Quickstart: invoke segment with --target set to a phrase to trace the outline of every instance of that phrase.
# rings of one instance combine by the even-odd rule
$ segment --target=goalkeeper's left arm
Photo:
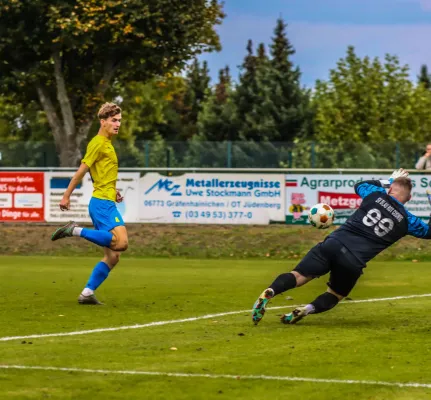
[[[355,193],[357,194],[362,198],[364,198],[370,194],[374,192],[379,192],[386,193],[385,188],[389,188],[394,180],[400,177],[408,177],[409,173],[401,168],[401,169],[394,171],[388,180],[372,180],[362,181],[354,185]]]

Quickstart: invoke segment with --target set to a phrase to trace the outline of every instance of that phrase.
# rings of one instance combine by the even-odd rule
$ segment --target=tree
[[[270,46],[271,50],[272,59],[271,63],[275,69],[285,76],[289,75],[291,80],[298,83],[300,78],[300,72],[298,67],[294,67],[290,57],[295,54],[295,50],[288,39],[286,33],[287,26],[282,19],[278,19],[274,31],[274,37],[272,38],[272,42]]]
[[[219,81],[215,87],[215,95],[217,104],[225,104],[229,97],[231,93],[232,78],[231,78],[229,65],[219,71]]]
[[[292,141],[296,138],[309,135],[311,131],[313,114],[309,102],[309,93],[300,86],[300,70],[292,64],[291,57],[295,52],[286,35],[286,25],[282,19],[278,18],[270,48],[270,56],[267,55],[264,44],[258,45],[256,57],[253,53],[253,48],[251,40],[247,44],[247,54],[242,65],[239,85],[235,94],[235,101],[237,105],[237,115],[239,134],[244,140],[269,141]]]
[[[0,96],[0,141],[27,141],[31,140],[42,141],[46,141],[49,128],[45,115],[40,110],[36,102],[27,103],[25,107],[17,101],[16,96],[12,95],[8,96]]]
[[[271,88],[269,84],[270,77],[270,64],[263,44],[259,44],[257,56],[253,55],[253,48],[252,41],[249,40],[247,46],[247,54],[241,67],[241,72],[239,82],[234,95],[234,101],[236,105],[236,113],[235,124],[237,127],[239,137],[243,140],[253,140],[257,141],[268,140],[273,140],[277,135],[275,129],[275,123],[271,111],[273,108],[271,101]]]
[[[299,67],[295,67],[291,60],[291,56],[296,52],[287,37],[286,30],[287,26],[282,19],[278,19],[274,32],[274,36],[270,45],[271,51],[271,77],[268,82],[271,86],[271,102],[273,105],[273,116],[278,134],[278,139],[287,142],[291,142],[297,137],[309,135],[312,124],[312,111],[309,105],[309,93],[301,87],[300,80],[300,72]]]
[[[196,58],[194,62],[190,67],[186,76],[187,89],[185,96],[184,103],[187,104],[190,110],[189,114],[186,119],[189,124],[196,125],[199,113],[202,109],[202,104],[208,92],[210,81],[208,66],[206,61],[204,61],[201,68],[198,60]],[[189,137],[194,135],[190,134]]]
[[[431,89],[431,76],[428,72],[428,69],[426,65],[422,65],[420,70],[420,74],[418,77],[418,83],[423,85],[426,89]]]
[[[31,102],[24,106],[16,101],[16,96],[12,95],[8,97],[0,96],[0,150],[1,154],[0,165],[5,166],[53,166],[58,165],[54,143],[47,138],[49,134],[49,127],[44,113],[40,111],[38,104]]]
[[[257,50],[256,61],[259,66],[263,66],[263,65],[267,64],[268,60],[268,56],[267,56],[265,47],[264,43],[260,43],[258,46]]]
[[[317,110],[316,121],[316,139],[332,141],[348,140],[356,142],[376,142],[386,140],[415,140],[415,133],[411,128],[415,115],[412,111],[414,107],[413,102],[415,89],[409,78],[408,66],[401,66],[397,57],[386,55],[384,64],[378,59],[370,60],[367,56],[362,59],[356,55],[353,47],[349,47],[345,58],[340,60],[337,64],[337,68],[330,71],[330,78],[327,82],[317,81],[313,101]]]
[[[186,62],[202,52],[221,49],[214,27],[224,17],[218,0],[130,0],[126,2],[119,0],[77,0],[73,3],[60,0],[0,0],[0,82],[1,92],[18,94],[22,102],[37,100],[46,114],[59,153],[62,167],[76,165],[81,158],[80,150],[94,119],[95,112],[103,101],[112,97],[111,86],[116,82],[123,85],[131,81],[144,81],[182,68]]]
[[[242,72],[240,76],[240,83],[247,84],[252,86],[256,84],[256,73],[257,65],[256,58],[253,53],[253,43],[251,39],[249,39],[246,47],[247,53],[245,57],[242,65],[240,68]]]
[[[198,128],[200,140],[214,141],[238,140],[238,135],[235,123],[234,118],[236,106],[232,98],[232,92],[230,72],[228,67],[219,70],[219,80],[203,104],[203,107],[198,119]]]
[[[209,90],[210,77],[207,62],[204,61],[201,65],[197,59],[187,67],[185,77],[183,80],[184,86],[184,90],[175,92],[172,103],[170,101],[170,109],[166,109],[166,123],[160,133],[166,140],[177,141],[183,141],[189,139],[197,134],[197,124],[198,116],[202,109],[202,105]]]
[[[118,94],[123,100],[121,105],[127,112],[125,115],[124,122],[120,131],[119,138],[124,140],[133,141],[153,140],[156,134],[160,134],[163,138],[165,132],[169,132],[175,129],[176,125],[171,119],[172,110],[178,98],[183,98],[186,88],[186,83],[184,78],[180,76],[170,76],[172,77],[154,78],[145,83],[141,82],[129,82],[126,86],[119,88]]]
[[[257,92],[257,79],[256,75],[257,65],[256,58],[253,53],[253,41],[249,39],[246,47],[247,53],[240,68],[239,86],[236,89],[235,98],[235,102],[237,106],[238,117],[243,118],[249,111],[251,106],[256,102]]]
[[[407,66],[402,66],[396,56],[386,55],[384,61],[367,57],[361,58],[356,55],[353,47],[349,47],[345,58],[339,60],[336,68],[331,70],[329,81],[317,81],[313,97],[313,101],[316,111],[314,139],[320,143],[321,149],[315,149],[319,156],[328,158],[331,165],[366,167],[395,167],[396,142],[420,142],[429,134],[431,127],[431,117],[429,111],[431,103],[431,92],[419,84],[416,88],[409,78],[409,70]],[[366,157],[357,157],[360,151]],[[411,165],[413,157],[408,161]],[[406,155],[401,151],[401,156]]]

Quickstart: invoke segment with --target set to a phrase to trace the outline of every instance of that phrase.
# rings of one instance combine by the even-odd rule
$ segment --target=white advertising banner
[[[328,175],[312,174],[294,174],[285,176],[286,208],[286,224],[308,224],[307,213],[309,208],[318,203],[325,203],[331,206],[334,210],[336,218],[334,224],[342,224],[360,206],[362,199],[354,193],[354,185],[359,181],[375,179],[388,179],[388,176],[383,176],[367,174],[333,174]],[[406,208],[412,213],[428,221],[431,211],[431,207],[427,199],[426,190],[431,188],[431,175],[410,175],[413,184],[412,199],[406,204]]]
[[[66,222],[72,220],[79,222],[91,222],[88,212],[88,205],[92,195],[93,187],[90,174],[86,174],[83,180],[74,191],[71,197],[71,206],[69,211],[60,211],[59,204],[61,199],[73,175],[71,172],[47,172],[45,175],[45,220],[48,222]],[[117,207],[126,223],[137,222],[138,217],[139,199],[139,173],[118,173],[117,188],[125,199],[122,203],[117,203]]]
[[[149,173],[140,178],[140,188],[141,196],[139,210],[139,221],[154,223],[189,223],[212,224],[268,224],[272,221],[285,221],[285,203],[284,174],[251,174],[193,173],[172,177],[163,176],[157,173]]]

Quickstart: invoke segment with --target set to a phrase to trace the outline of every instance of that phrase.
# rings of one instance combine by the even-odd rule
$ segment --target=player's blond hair
[[[108,102],[103,104],[100,108],[98,112],[98,116],[99,120],[106,119],[107,119],[121,113],[121,108],[117,105],[114,103],[110,103]]]
[[[407,177],[400,177],[396,179],[395,179],[392,184],[394,185],[398,185],[399,187],[403,189],[409,193],[411,192],[413,187],[411,179]]]

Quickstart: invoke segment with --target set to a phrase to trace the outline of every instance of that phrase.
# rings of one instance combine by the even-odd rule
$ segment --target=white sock
[[[313,305],[312,304],[308,304],[305,306],[306,314],[307,315],[313,313],[314,313],[315,309]]]
[[[94,294],[94,291],[92,289],[88,288],[84,288],[84,289],[81,294],[84,296],[89,296]]]
[[[75,227],[72,232],[72,235],[75,236],[81,236],[81,232],[83,228],[81,227]]]

